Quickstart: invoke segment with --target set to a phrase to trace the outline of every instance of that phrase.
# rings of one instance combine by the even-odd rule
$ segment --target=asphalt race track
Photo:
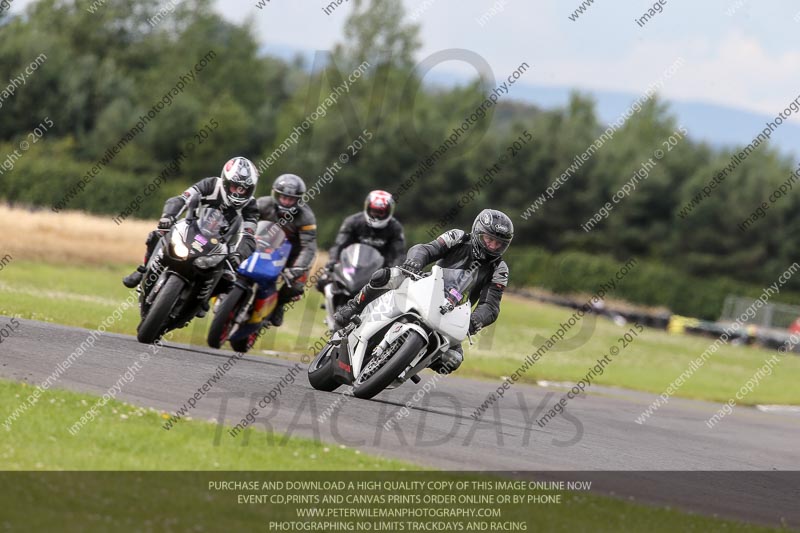
[[[699,512],[776,525],[781,516],[794,527],[800,527],[800,473],[772,472],[800,469],[800,417],[791,413],[764,413],[751,408],[738,408],[711,430],[704,423],[720,407],[713,403],[673,399],[641,426],[634,421],[655,395],[600,387],[568,404],[566,417],[558,417],[541,429],[534,421],[559,400],[564,389],[516,385],[477,422],[470,415],[500,383],[448,377],[437,380],[434,387],[402,418],[401,407],[435,375],[426,372],[420,385],[407,384],[367,402],[335,393],[313,391],[305,376],[305,365],[295,381],[277,391],[279,382],[286,383],[294,362],[262,356],[245,356],[200,399],[188,415],[195,419],[222,420],[229,426],[237,424],[270,390],[277,398],[258,413],[256,427],[293,435],[319,438],[372,453],[448,470],[514,471],[519,477],[536,470],[538,478],[594,480],[593,489],[646,502],[676,506]],[[191,397],[233,353],[169,343],[143,364],[133,381],[124,385],[116,399],[173,413]],[[18,330],[3,342],[0,352],[0,377],[38,385],[87,338],[87,330],[23,320]],[[127,336],[106,333],[63,374],[55,387],[103,395],[148,347]],[[280,438],[270,440],[247,431],[233,437],[226,429],[220,428],[216,438],[241,440],[244,454],[248,446],[280,446]],[[386,421],[400,416],[392,429],[383,428]],[[695,471],[690,473],[666,473],[662,471]],[[180,431],[180,422],[170,431]]]

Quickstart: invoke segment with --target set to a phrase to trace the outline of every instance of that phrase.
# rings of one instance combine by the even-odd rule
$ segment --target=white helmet
[[[252,162],[246,158],[242,157],[234,157],[225,164],[218,180],[218,186],[221,191],[222,200],[224,205],[233,207],[239,209],[245,205],[254,195],[258,181],[258,171]]]
[[[367,196],[364,203],[364,214],[367,224],[373,228],[383,228],[388,225],[395,210],[395,202],[391,194],[382,190],[373,190]]]

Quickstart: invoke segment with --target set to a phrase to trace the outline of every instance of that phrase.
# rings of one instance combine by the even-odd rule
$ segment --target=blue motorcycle
[[[256,251],[239,265],[233,289],[214,304],[214,315],[207,338],[208,345],[213,348],[219,348],[227,341],[236,352],[246,352],[255,344],[261,324],[270,317],[276,308],[281,281],[285,281],[282,274],[292,247],[279,225],[271,222],[261,222],[256,235]]]

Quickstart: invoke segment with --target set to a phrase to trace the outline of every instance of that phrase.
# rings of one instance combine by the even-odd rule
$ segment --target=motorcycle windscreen
[[[239,266],[238,272],[245,275],[261,284],[269,283],[277,279],[285,266],[289,254],[291,250],[291,245],[286,239],[285,234],[279,225],[271,222],[259,223],[256,235],[256,251]]]
[[[268,222],[259,225],[255,236],[256,240],[256,251],[261,252],[268,252],[272,250],[280,248],[286,239],[286,235],[278,224],[266,221]]]
[[[445,297],[454,307],[465,303],[469,301],[470,292],[473,288],[477,280],[478,273],[477,269],[471,269],[467,270],[461,269],[452,269],[442,268]]]
[[[195,218],[186,218],[176,223],[169,235],[169,245],[170,255],[181,260],[192,259],[198,259],[202,257],[213,257],[213,259],[204,259],[195,265],[203,269],[212,268],[221,262],[227,252],[225,233],[230,229],[231,225],[220,210],[210,207],[205,207],[197,210]]]
[[[223,214],[220,210],[211,208],[204,208],[197,219],[197,227],[200,233],[207,239],[215,238],[219,239],[228,226],[229,225]]]
[[[353,293],[359,290],[368,283],[373,273],[383,266],[383,256],[374,248],[368,245],[362,244],[352,244],[343,250],[340,255],[340,261],[337,269],[340,279],[349,292]]]

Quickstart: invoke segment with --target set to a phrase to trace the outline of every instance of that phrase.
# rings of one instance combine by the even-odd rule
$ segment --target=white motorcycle
[[[458,345],[468,337],[471,308],[468,296],[469,290],[475,283],[477,272],[473,270],[449,269],[433,266],[430,273],[417,276],[398,267],[392,269],[392,280],[401,280],[401,270],[416,279],[404,278],[398,287],[382,295],[366,306],[362,313],[346,327],[336,332],[311,363],[308,370],[309,383],[317,390],[332,391],[344,384],[353,386],[353,396],[366,399],[371,398],[385,389],[397,387],[409,379],[416,383],[421,380],[418,373],[441,357],[450,346]]]

